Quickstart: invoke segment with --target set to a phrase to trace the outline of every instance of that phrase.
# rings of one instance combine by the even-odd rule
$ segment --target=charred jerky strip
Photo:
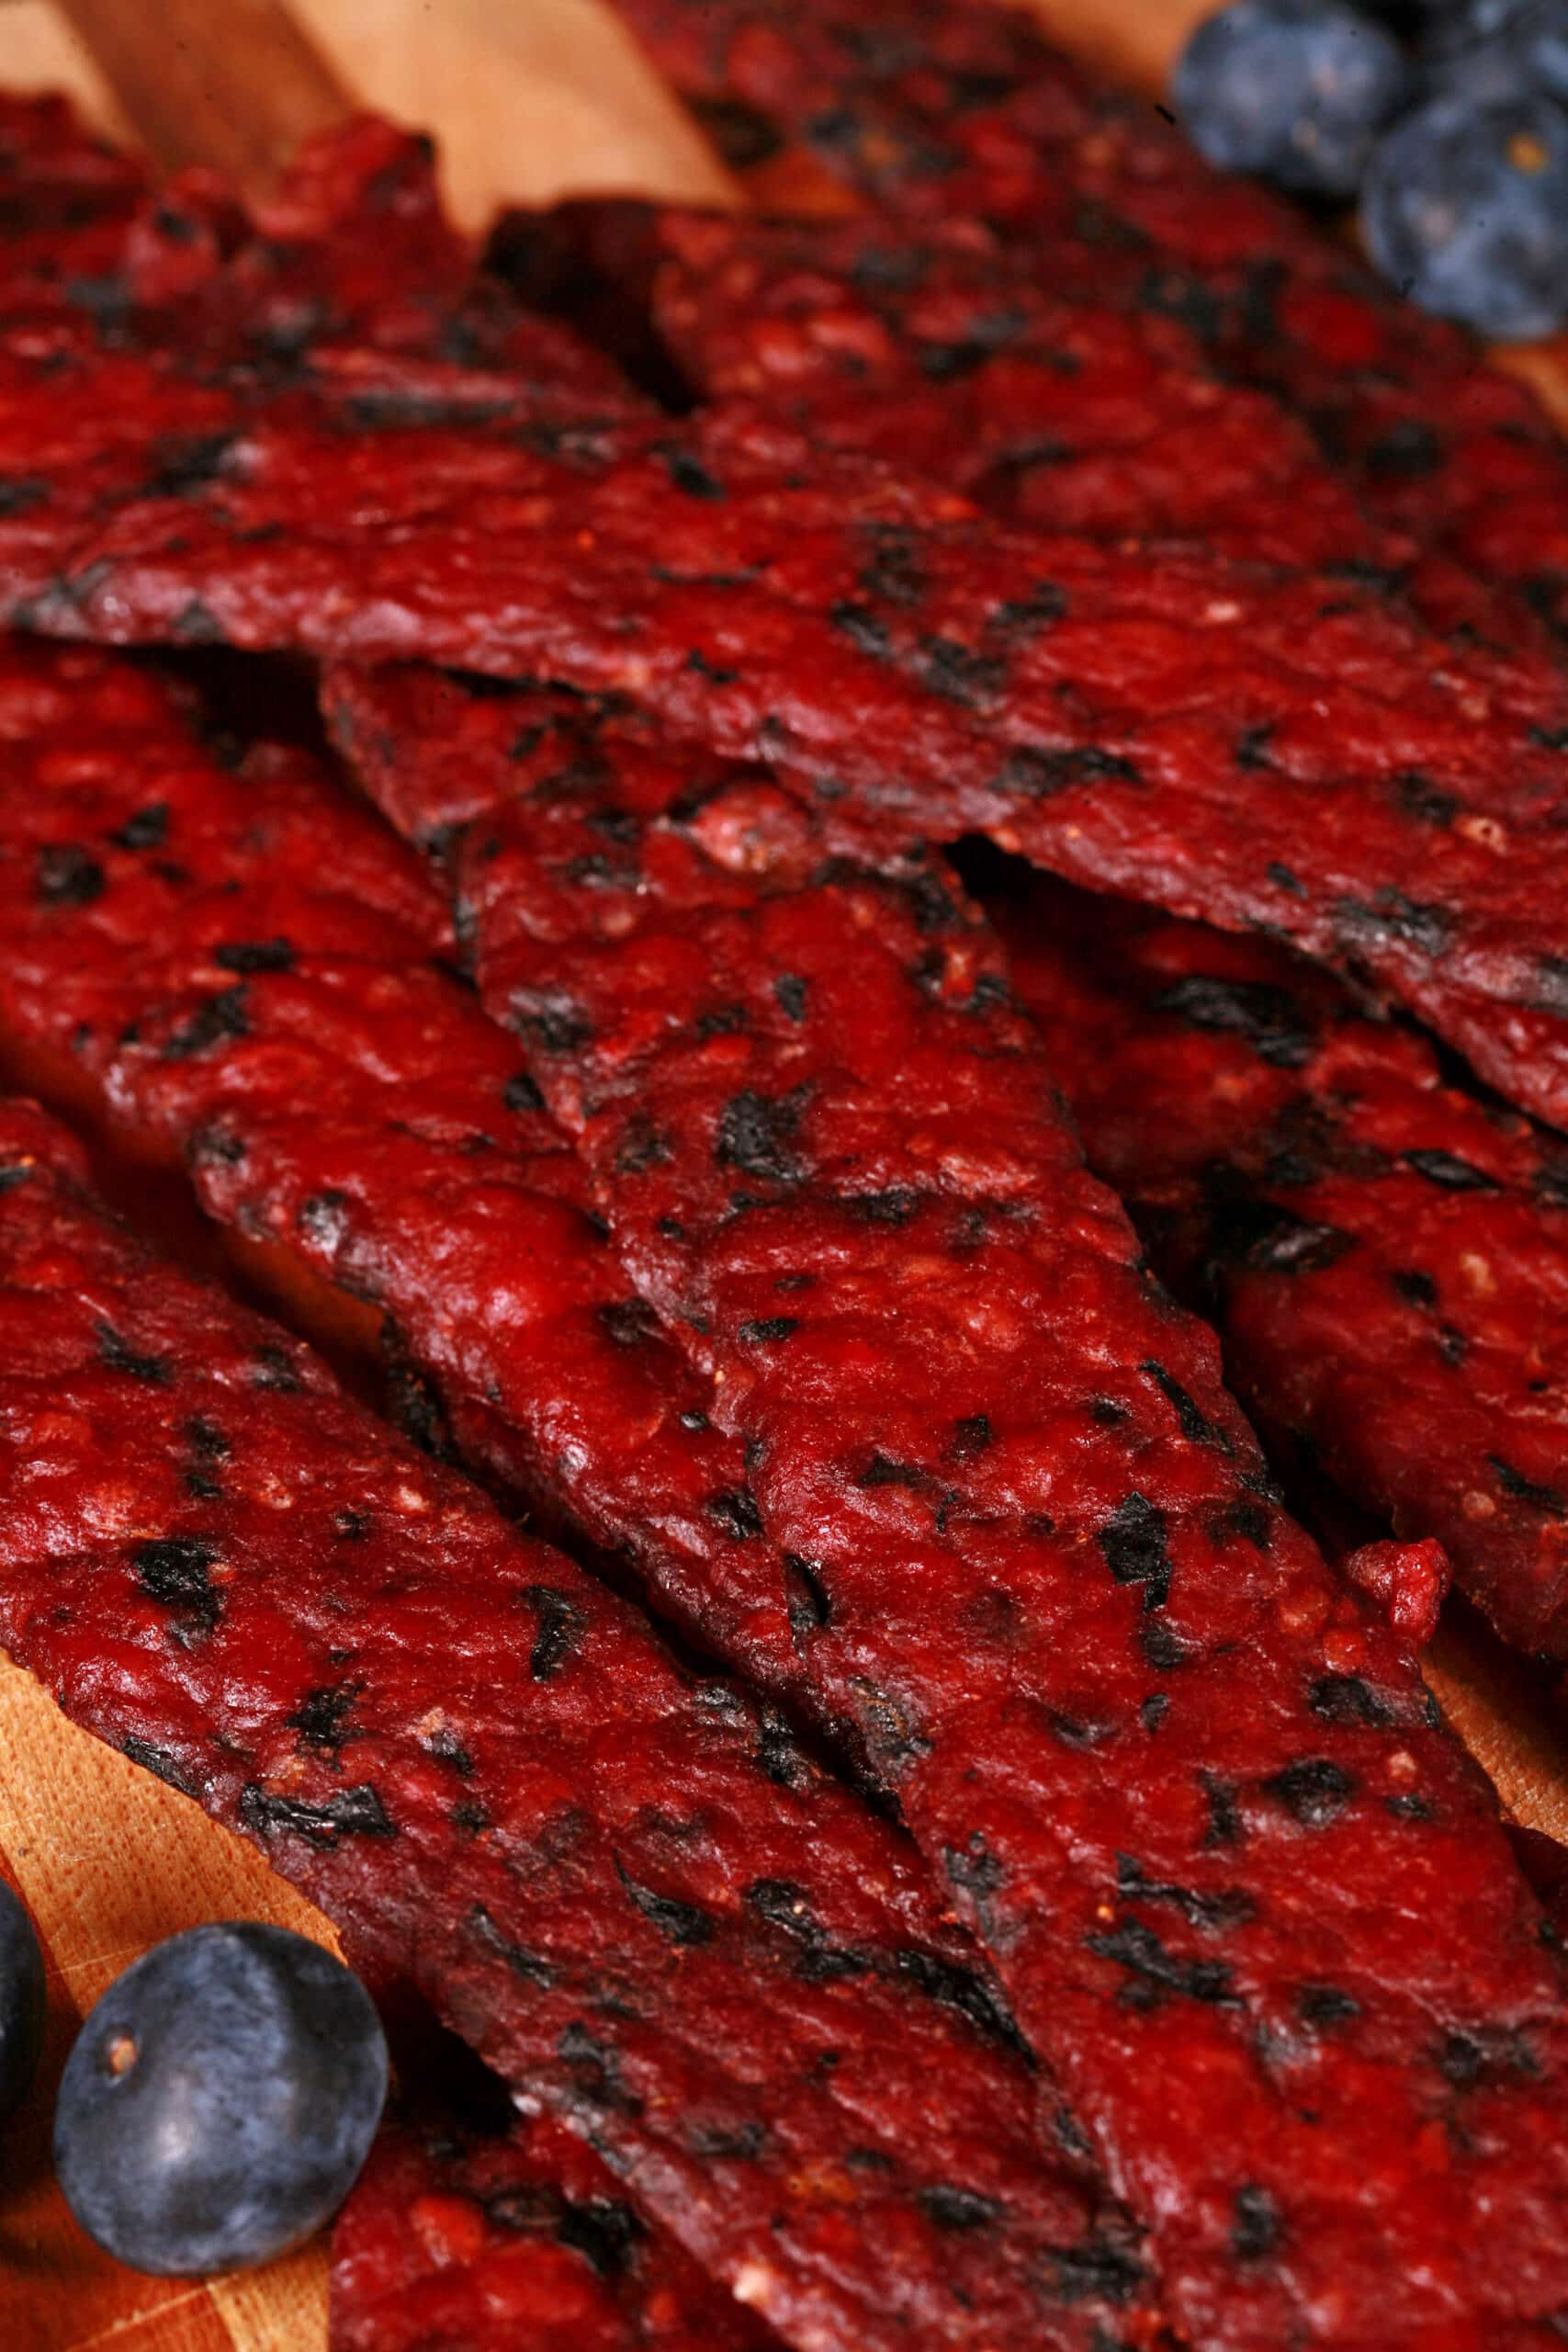
[[[810,198],[780,147],[804,141],[814,171],[920,223],[975,218],[1001,227],[1048,280],[1179,318],[1205,340],[1225,372],[1279,395],[1300,413],[1384,516],[1509,587],[1560,629],[1568,625],[1568,455],[1551,419],[1526,385],[1481,364],[1479,345],[1460,331],[1414,311],[1300,212],[1251,182],[1216,174],[1145,98],[1099,84],[1051,48],[1024,12],[954,0],[829,0],[783,17],[763,0],[618,0],[619,11],[733,158],[758,166],[759,194],[786,207]]]
[[[331,2352],[474,2352],[488,2345],[525,2345],[530,2352],[757,2352],[776,2339],[669,2242],[652,2233],[615,2177],[585,2146],[547,2117],[518,2121],[503,2135],[485,2137],[440,2115],[417,2114],[385,2125],[333,2232],[330,2331]]]
[[[635,690],[675,733],[728,754],[765,758],[812,784],[845,843],[981,829],[1076,877],[1205,911],[1235,928],[1272,925],[1415,1004],[1499,1086],[1545,1112],[1568,1118],[1557,821],[1568,765],[1558,741],[1568,683],[1540,662],[1443,647],[1377,596],[1333,581],[987,526],[955,498],[819,452],[776,423],[723,410],[686,424],[556,408],[521,390],[503,428],[444,422],[439,369],[426,368],[426,422],[368,431],[350,354],[332,384],[268,401],[241,381],[88,349],[57,335],[13,340],[0,360],[0,472],[24,451],[50,494],[0,527],[0,604],[14,624],[128,641],[201,639],[370,658],[417,650],[489,672],[554,674],[581,688]],[[213,475],[176,500],[148,494],[158,443],[175,430],[231,435]],[[474,417],[489,379],[454,373],[452,393]],[[1446,827],[1423,815],[1410,776],[1453,808]]]
[[[1568,1442],[1568,1169],[1559,1138],[1447,1084],[1436,1053],[1416,1032],[1369,1018],[1327,975],[1279,950],[1036,884],[995,902],[1013,975],[1078,1122],[1091,1163],[1127,1200],[1164,1275],[1187,1297],[1207,1296],[1223,1334],[1231,1377],[1270,1420],[1310,1441],[1346,1492],[1405,1532],[1440,1537],[1465,1589],[1512,1642],[1568,1656],[1568,1498],[1560,1482]]]
[[[77,1149],[30,1105],[4,1113],[0,1233],[0,1389],[7,1509],[0,1552],[0,1634],[78,1721],[157,1768],[254,1840],[385,1968],[406,1978],[516,2091],[569,2124],[707,2269],[802,2347],[1011,2343],[1089,2347],[1100,2326],[1145,2327],[1134,2250],[1104,2236],[1083,2190],[1038,2162],[1030,2075],[932,1992],[928,1898],[883,1825],[801,1758],[781,1772],[758,1709],[733,1688],[678,1669],[637,1619],[562,1556],[515,1533],[479,1494],[404,1447],[344,1396],[308,1350],[141,1250],[82,1193]]]
[[[1122,1211],[1083,1169],[996,955],[937,869],[913,863],[902,883],[822,864],[820,830],[777,786],[745,773],[693,795],[674,763],[605,732],[599,777],[567,794],[505,798],[467,830],[457,854],[485,1002],[530,1041],[546,1095],[577,1132],[627,1267],[716,1385],[716,1417],[748,1444],[762,1523],[810,1565],[822,1604],[807,1660],[834,1706],[854,1714],[926,1852],[998,1959],[1024,2029],[1050,2058],[1153,2244],[1177,2324],[1213,2346],[1535,2341],[1568,2302],[1568,2274],[1542,2262],[1540,2216],[1568,2198],[1544,2093],[1568,2060],[1564,1989],[1478,1777],[1439,1724],[1408,1657],[1280,1511],[1253,1439],[1218,1383],[1213,1342],[1147,1280]],[[1419,1965],[1378,1922],[1374,1888],[1419,1883],[1433,1901]],[[1444,2052],[1461,2043],[1530,2054],[1487,2074],[1485,2129],[1472,2131]],[[1480,2194],[1511,2256],[1500,2267],[1461,2251],[1460,2214]],[[613,818],[627,871],[589,879],[579,860]],[[421,741],[405,734],[401,780],[412,796]]]

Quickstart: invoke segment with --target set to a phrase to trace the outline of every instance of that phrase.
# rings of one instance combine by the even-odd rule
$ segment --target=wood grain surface
[[[45,1692],[0,1657],[0,1868],[28,1902],[46,1944],[51,1999],[49,2048],[35,2099],[0,2144],[0,2352],[325,2352],[327,2304],[324,2244],[249,2276],[196,2283],[140,2278],[99,2253],[75,2226],[54,2188],[48,2158],[50,2115],[60,2069],[82,2016],[117,1973],[158,1939],[207,1918],[269,1918],[333,1942],[331,1928],[242,1843],[212,1826],[195,1804],[66,1724]],[[628,188],[696,199],[725,195],[725,176],[599,0],[295,0],[294,15],[345,90],[440,137],[449,200],[464,222],[478,226],[504,198],[543,201],[568,191]],[[1568,1740],[1528,1670],[1469,1629],[1445,1633],[1427,1662],[1430,1680],[1518,1817],[1568,1839]],[[105,0],[0,0],[0,85],[68,88],[105,127],[124,137],[130,129],[82,37],[102,29]],[[1213,0],[1034,0],[1055,36],[1109,71],[1154,89],[1185,32]],[[174,44],[183,21],[234,23],[234,0],[132,0]],[[1568,419],[1568,369],[1560,348],[1509,356]],[[178,154],[180,123],[158,134],[178,77],[141,95],[137,106],[152,142]],[[306,120],[324,88],[307,73],[277,102]],[[191,142],[211,141],[227,98],[208,91]],[[240,13],[265,39],[267,8],[248,0]],[[106,15],[124,20],[124,0],[109,0]]]

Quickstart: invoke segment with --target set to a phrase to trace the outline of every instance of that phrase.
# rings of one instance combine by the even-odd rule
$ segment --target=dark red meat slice
[[[387,417],[367,393],[384,359],[321,356],[315,390],[265,401],[241,386],[50,336],[13,340],[0,365],[0,474],[23,469],[41,494],[0,526],[0,600],[13,620],[72,636],[202,639],[366,656],[417,650],[498,673],[551,673],[581,687],[636,691],[674,732],[730,754],[764,757],[813,783],[846,842],[980,828],[1075,876],[1245,926],[1278,926],[1315,953],[1369,969],[1531,1106],[1564,1117],[1563,962],[1556,892],[1568,681],[1537,659],[1440,646],[1377,594],[1334,581],[986,526],[955,498],[819,452],[773,422],[723,411],[685,425],[555,407],[520,389],[502,426],[480,427],[491,378],[426,367]],[[215,452],[206,478],[158,495],[159,450],[178,435],[204,436]]]
[[[852,1715],[958,1905],[995,1952],[1024,2029],[1050,2056],[1127,2199],[1150,2227],[1178,2324],[1212,2344],[1528,2342],[1568,2286],[1541,2267],[1541,2213],[1568,2195],[1537,2098],[1563,2057],[1562,1988],[1480,1784],[1435,1717],[1408,1656],[1280,1513],[1249,1432],[1219,1385],[1212,1342],[1151,1284],[1118,1206],[1085,1172],[992,945],[936,869],[914,860],[896,880],[822,863],[822,830],[780,786],[748,772],[705,775],[582,718],[578,761],[522,798],[483,718],[456,748],[434,687],[409,679],[333,685],[405,827],[415,817],[422,755],[433,753],[427,823],[491,791],[455,851],[484,1001],[528,1042],[546,1096],[579,1135],[607,1220],[641,1291],[715,1383],[715,1418],[750,1448],[750,1488],[764,1527],[807,1564],[818,1602],[806,1661],[830,1707]],[[1523,2031],[1531,2072],[1489,2075],[1487,2122],[1471,2134],[1443,2052]],[[1497,2184],[1492,2212],[1524,2268],[1460,2254],[1459,2206],[1483,2191],[1472,2161]],[[1377,1923],[1384,1888],[1419,1883],[1433,1898],[1419,1969]],[[570,727],[541,699],[531,725]]]
[[[704,2266],[802,2347],[973,2344],[978,2328],[1004,2342],[1089,2347],[1101,2325],[1148,2335],[1136,2249],[1037,2148],[1030,2075],[962,2009],[949,1938],[894,1838],[733,1688],[678,1669],[636,1617],[559,1555],[514,1532],[479,1494],[390,1437],[279,1330],[148,1255],[85,1197],[76,1147],[30,1105],[0,1114],[0,1427],[7,1510],[0,1546],[0,1635],[75,1717],[254,1837],[386,1973],[406,1980],[514,2086],[572,2127]]]
[[[1211,1299],[1233,1380],[1271,1421],[1309,1439],[1348,1493],[1404,1531],[1441,1537],[1467,1589],[1511,1641],[1568,1656],[1568,1498],[1559,1487],[1568,1439],[1568,1173],[1559,1138],[1454,1088],[1427,1042],[1408,1028],[1368,1018],[1327,975],[1260,941],[1243,941],[1043,885],[998,897],[994,907],[1018,989],[1032,1013],[1096,1167],[1128,1202],[1163,1272],[1186,1295]]]
[[[482,2136],[440,2112],[419,2111],[386,2124],[333,2232],[331,2315],[332,2352],[475,2352],[486,2346],[515,2345],[541,2352],[760,2352],[776,2338],[667,2240],[654,2235],[592,2152],[548,2118],[517,2121],[508,2135]]]
[[[1480,364],[1471,337],[1413,309],[1371,276],[1342,243],[1256,184],[1215,173],[1143,96],[1104,86],[1051,49],[1027,13],[961,0],[827,0],[808,10],[780,11],[766,0],[618,0],[620,13],[738,161],[761,164],[761,194],[802,202],[799,177],[775,152],[784,141],[801,142],[816,172],[919,222],[976,218],[1001,226],[1050,283],[1077,282],[1097,297],[1179,316],[1206,340],[1227,372],[1279,394],[1303,413],[1364,494],[1387,516],[1508,586],[1560,628],[1568,625],[1568,456],[1551,422],[1527,386]]]

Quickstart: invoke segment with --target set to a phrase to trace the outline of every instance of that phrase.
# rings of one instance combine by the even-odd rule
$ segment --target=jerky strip
[[[1086,2346],[1142,2293],[1133,2255],[1084,2301],[1076,2293],[1101,2240],[1083,2192],[1038,2160],[1030,2075],[930,1988],[940,1972],[928,1901],[886,1830],[803,1758],[786,1778],[770,1769],[762,1718],[737,1690],[679,1670],[637,1618],[559,1555],[514,1532],[477,1492],[416,1455],[346,1399],[308,1350],[135,1245],[85,1194],[77,1148],[30,1105],[0,1113],[0,1417],[8,1512],[0,1544],[0,1634],[85,1726],[144,1759],[254,1840],[389,1972],[407,1980],[522,2095],[571,2127],[705,2267],[801,2346],[972,2345],[977,2329],[1002,2342]]]
[[[1568,1171],[1559,1138],[1457,1090],[1417,1033],[1367,1017],[1328,976],[1278,949],[1039,886],[995,903],[1013,976],[1081,1128],[1090,1160],[1128,1203],[1165,1276],[1187,1297],[1207,1297],[1224,1335],[1231,1375],[1268,1419],[1309,1440],[1339,1487],[1403,1531],[1440,1537],[1465,1589],[1512,1642],[1568,1656],[1568,1496],[1561,1483],[1568,1440]]]
[[[1206,910],[1234,928],[1274,925],[1319,956],[1369,970],[1529,1104],[1564,1117],[1558,810],[1568,765],[1556,729],[1568,687],[1540,662],[1442,648],[1387,602],[1338,582],[987,526],[956,499],[818,452],[774,422],[722,412],[690,424],[557,413],[522,397],[504,431],[438,422],[367,432],[342,369],[335,388],[265,401],[238,382],[74,345],[56,336],[0,356],[0,472],[21,448],[51,486],[44,502],[0,526],[0,603],[13,620],[68,636],[204,639],[370,657],[415,650],[491,672],[552,673],[583,688],[635,690],[675,732],[729,754],[765,758],[812,785],[845,842],[980,829],[1075,877]],[[178,501],[146,494],[153,448],[171,429],[212,430],[226,417],[236,437],[215,476]],[[1452,823],[1436,827],[1412,805],[1412,774],[1452,806]]]
[[[668,2241],[652,2233],[615,2178],[586,2146],[547,2117],[515,2122],[509,2132],[486,2136],[436,2111],[386,2123],[333,2231],[331,2313],[332,2352],[468,2352],[491,2342],[525,2344],[531,2352],[630,2352],[650,2345],[664,2352],[753,2352],[777,2339]]]
[[[540,1086],[580,1141],[636,1283],[716,1383],[716,1416],[748,1444],[762,1524],[811,1566],[821,1610],[806,1660],[831,1706],[853,1716],[927,1855],[997,1959],[1023,2028],[1057,2070],[1124,2198],[1148,2226],[1176,2321],[1205,2344],[1421,2342],[1440,2319],[1467,2346],[1534,2331],[1568,2304],[1568,2278],[1540,2267],[1540,2211],[1568,2198],[1544,2093],[1568,2054],[1563,1987],[1481,1781],[1438,1720],[1407,1654],[1282,1514],[1250,1433],[1219,1385],[1213,1345],[1151,1283],[1117,1204],[1086,1174],[993,948],[940,870],[913,861],[900,880],[829,865],[808,810],[750,773],[700,781],[606,729],[574,787],[513,798],[493,762],[495,801],[456,850],[484,1001],[533,1044]],[[428,745],[441,808],[449,744],[408,724],[419,683],[364,688],[355,716],[400,735],[404,821]],[[1530,2053],[1488,2081],[1484,2153],[1443,2053],[1462,2043]],[[1431,1896],[1419,1966],[1376,1916],[1371,1889],[1417,1881]],[[591,877],[580,861],[613,816],[629,871]],[[1460,2214],[1487,2197],[1487,2256],[1465,2251]],[[1431,2182],[1425,2153],[1433,2118],[1447,2118],[1446,2172]]]
[[[1101,84],[1048,45],[1025,12],[962,0],[826,0],[784,20],[760,0],[618,0],[619,11],[720,143],[782,209],[814,199],[813,175],[923,225],[975,219],[999,227],[1047,282],[1180,320],[1202,338],[1225,373],[1277,395],[1299,412],[1380,514],[1508,589],[1560,630],[1568,626],[1568,457],[1551,418],[1525,384],[1485,366],[1473,337],[1413,309],[1301,212],[1249,180],[1216,173],[1145,97]],[[783,150],[793,141],[810,161],[804,178]]]

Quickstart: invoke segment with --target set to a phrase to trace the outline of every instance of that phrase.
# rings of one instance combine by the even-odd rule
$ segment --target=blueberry
[[[1360,219],[1368,249],[1381,274],[1422,307],[1465,322],[1487,337],[1516,339],[1547,334],[1568,322],[1568,112],[1546,98],[1503,98],[1474,107],[1456,97],[1436,100],[1405,117],[1378,147],[1364,187]]]
[[[4,1881],[0,1881],[0,2120],[10,2115],[25,2098],[35,2075],[43,2039],[46,2002],[43,1963],[37,1937],[25,1906]]]
[[[1468,98],[1472,105],[1504,96],[1546,96],[1568,103],[1568,0],[1469,0],[1469,4],[1431,25],[1423,46],[1423,84],[1435,93]]]
[[[1178,62],[1172,85],[1176,108],[1187,130],[1209,160],[1223,168],[1262,175],[1292,190],[1337,197],[1354,195],[1378,132],[1406,98],[1410,74],[1399,44],[1382,27],[1338,0],[1237,0],[1199,26]]]
[[[342,2203],[366,2158],[385,2097],[388,2060],[382,2030],[366,1990],[339,1962],[310,1939],[267,1924],[225,1923],[197,1928],[157,1945],[114,1984],[90,2013],[67,2061],[55,2117],[54,2154],[60,2185],[77,2220],[104,2248],[134,2268],[160,2274],[197,2275],[262,2263],[310,2236]]]

